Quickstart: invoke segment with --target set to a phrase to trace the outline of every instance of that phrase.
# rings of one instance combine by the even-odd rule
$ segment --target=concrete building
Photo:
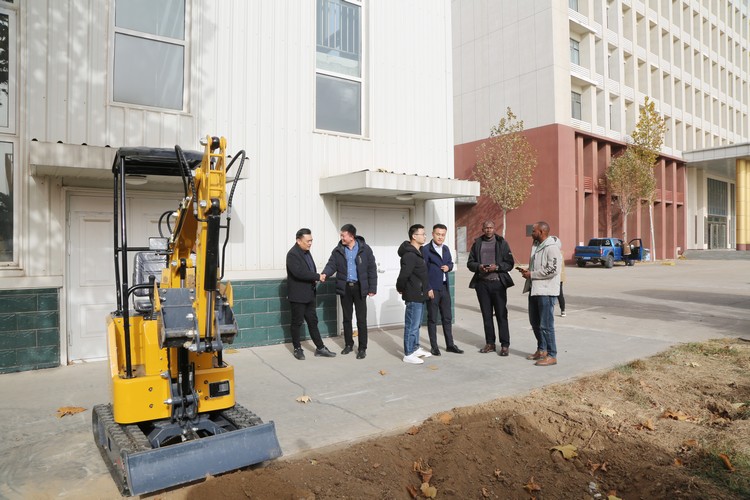
[[[696,152],[746,143],[750,135],[748,115],[750,100],[748,43],[748,1],[670,0],[540,0],[532,2],[480,0],[453,0],[454,116],[456,176],[469,179],[475,160],[475,150],[509,106],[524,122],[528,138],[537,149],[539,160],[531,196],[522,207],[508,214],[507,238],[513,247],[526,247],[526,225],[544,218],[562,238],[565,258],[570,258],[575,245],[597,236],[621,236],[622,220],[603,181],[612,156],[621,151],[634,127],[645,96],[654,100],[668,127],[662,154],[656,167],[657,191],[653,207],[655,242],[651,242],[648,206],[644,206],[628,220],[629,237],[642,237],[658,258],[673,258],[684,249],[730,248],[747,249],[748,236],[736,222],[750,211],[749,199],[738,194],[747,190],[747,153],[741,150],[724,151],[717,162],[706,161],[715,154]],[[457,205],[456,216],[460,234],[466,227],[467,243],[480,234],[482,219],[499,218],[497,209],[480,197],[477,204]],[[695,165],[688,152],[696,150]]]
[[[398,2],[359,0],[229,0],[219,3],[196,0],[78,0],[66,2],[2,0],[0,8],[0,64],[0,141],[5,167],[0,179],[0,373],[105,357],[105,317],[115,306],[112,248],[112,161],[116,149],[125,146],[175,147],[202,150],[198,141],[207,135],[226,136],[232,155],[243,149],[248,157],[235,197],[225,277],[233,282],[239,347],[288,341],[289,308],[285,298],[285,257],[299,227],[311,227],[315,240],[312,252],[319,269],[325,264],[343,223],[353,223],[373,248],[379,267],[379,292],[370,305],[370,325],[385,325],[403,322],[403,304],[394,288],[399,262],[396,250],[411,223],[454,225],[454,197],[478,195],[478,183],[453,179],[450,1],[405,0]],[[179,186],[147,178],[145,184],[129,189],[132,245],[155,233],[159,214],[176,208],[182,192]],[[320,288],[318,305],[323,335],[337,333],[337,301],[329,282]]]

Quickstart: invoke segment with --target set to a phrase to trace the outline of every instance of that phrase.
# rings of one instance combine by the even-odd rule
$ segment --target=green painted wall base
[[[43,289],[0,290],[0,373],[14,372],[59,366],[60,351],[59,300],[59,290],[55,288]]]

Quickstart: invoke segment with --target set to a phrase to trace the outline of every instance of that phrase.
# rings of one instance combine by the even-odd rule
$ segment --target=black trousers
[[[353,316],[353,310],[356,310],[358,335],[358,350],[366,350],[368,343],[367,318],[367,308],[366,297],[362,297],[361,290],[359,281],[351,283],[347,283],[345,287],[345,293],[340,298],[343,316],[343,326],[345,342],[347,346],[354,346],[352,322]]]
[[[291,335],[294,349],[301,347],[300,340],[300,332],[303,320],[307,323],[309,334],[317,349],[324,347],[318,327],[318,319],[316,311],[316,300],[306,303],[290,302],[291,308]]]
[[[510,343],[510,337],[508,321],[507,300],[507,291],[505,286],[499,281],[478,280],[475,289],[479,303],[483,319],[485,338],[487,344],[495,344],[496,340],[495,329],[493,321],[493,315],[496,316],[497,321],[499,341],[502,347],[508,347]]]
[[[446,344],[446,348],[454,345],[452,331],[451,298],[449,288],[447,283],[443,283],[440,289],[433,289],[434,294],[434,298],[427,301],[427,327],[431,348],[438,348],[437,337],[437,318],[439,312]]]
[[[563,291],[563,282],[561,282],[560,285],[560,293],[558,297],[558,300],[561,312],[565,312],[565,299]]]

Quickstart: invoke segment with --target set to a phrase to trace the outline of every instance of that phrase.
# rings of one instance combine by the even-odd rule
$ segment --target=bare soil
[[[273,462],[264,467],[223,475],[166,494],[166,498],[207,499],[398,499],[423,498],[434,493],[436,498],[519,499],[538,498],[572,499],[617,497],[625,499],[682,498],[750,498],[750,344],[740,339],[722,339],[700,344],[687,344],[651,358],[640,360],[604,373],[537,390],[523,397],[502,399],[435,415],[418,427],[331,450],[316,450],[305,455]],[[555,446],[573,445],[575,456],[566,457]]]

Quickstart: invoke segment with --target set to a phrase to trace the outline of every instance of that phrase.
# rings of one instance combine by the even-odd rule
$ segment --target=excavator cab
[[[242,150],[227,164],[225,138],[207,136],[203,153],[176,148],[119,148],[113,164],[114,188],[114,252],[117,305],[107,319],[107,337],[112,403],[94,406],[92,424],[95,441],[120,491],[128,496],[148,493],[277,458],[281,453],[273,422],[264,423],[257,416],[235,402],[234,368],[223,359],[224,347],[233,342],[238,330],[234,315],[232,285],[223,281],[224,255],[230,228],[232,199],[246,155]],[[148,247],[129,245],[126,206],[126,189],[128,176],[168,176],[181,178],[184,192],[174,211],[165,212],[159,220],[159,235],[150,238]],[[237,161],[237,172],[227,197],[227,173]]]

